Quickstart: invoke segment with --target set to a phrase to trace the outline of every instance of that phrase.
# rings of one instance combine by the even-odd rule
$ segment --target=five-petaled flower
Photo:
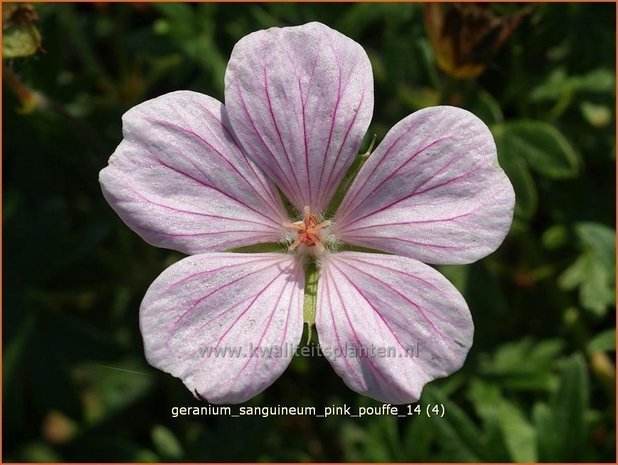
[[[303,305],[306,263],[316,263],[319,271],[315,323],[322,352],[351,389],[387,403],[417,402],[425,383],[461,368],[473,340],[473,322],[463,297],[447,279],[427,264],[465,264],[490,254],[500,245],[511,226],[514,202],[513,187],[498,164],[494,141],[486,125],[466,110],[446,106],[423,109],[403,119],[388,134],[363,165],[331,219],[322,216],[357,153],[373,112],[373,80],[370,62],[361,45],[318,22],[296,27],[274,28],[249,34],[235,45],[225,74],[225,105],[208,96],[188,91],[173,92],[135,106],[123,116],[123,140],[99,176],[105,197],[126,224],[152,245],[173,249],[191,255],[166,269],[150,286],[140,308],[140,321],[148,363],[182,379],[187,387],[212,403],[236,403],[245,401],[271,385],[288,366],[294,351],[255,352],[255,348],[297,347],[303,331]],[[281,253],[232,253],[227,250],[259,243],[287,242]],[[203,348],[242,347],[233,358]],[[387,253],[341,251],[341,243],[373,249]],[[289,218],[279,192],[286,197],[302,218]],[[366,348],[388,348],[378,356]],[[410,347],[419,347],[410,357]]]

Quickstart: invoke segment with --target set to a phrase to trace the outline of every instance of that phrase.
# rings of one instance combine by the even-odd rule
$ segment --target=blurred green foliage
[[[102,4],[36,4],[43,49],[28,58],[3,59],[3,182],[4,267],[3,460],[12,461],[615,461],[615,408],[615,4],[537,4],[476,80],[458,82],[441,74],[425,32],[421,4]],[[444,403],[445,417],[367,417],[171,418],[170,406],[200,405],[181,382],[146,365],[137,321],[140,301],[152,279],[181,255],[148,246],[119,220],[102,198],[96,175],[121,139],[121,113],[143,100],[172,90],[191,89],[223,99],[223,76],[229,54],[236,40],[256,29],[302,23],[317,19],[353,38],[366,48],[374,66],[376,111],[369,135],[377,134],[378,143],[392,125],[411,112],[431,104],[450,103],[470,109],[490,126],[498,143],[500,160],[517,192],[516,216],[510,236],[497,252],[474,265],[439,267],[467,298],[476,326],[475,343],[462,371],[427,386],[420,404]],[[297,359],[272,387],[251,401],[250,405],[376,405],[347,389],[324,359]],[[518,5],[496,5],[497,12],[516,10]]]

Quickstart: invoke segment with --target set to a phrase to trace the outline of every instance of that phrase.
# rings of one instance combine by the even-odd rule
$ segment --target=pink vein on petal
[[[321,173],[319,186],[320,186],[319,192],[322,194],[321,202],[326,203],[333,192],[332,191],[336,182],[353,161],[353,156],[349,160],[345,160],[341,167],[337,168],[343,149],[348,139],[349,134],[357,119],[364,101],[366,88],[363,80],[363,84],[359,103],[343,138],[331,169],[328,169],[328,175],[325,186],[322,190],[322,175],[324,171],[327,171],[326,167]],[[339,86],[337,104],[335,112],[332,119],[331,132],[334,125],[334,116],[339,107],[340,102],[345,94],[354,71],[358,65],[359,59],[353,64],[343,86],[343,93],[341,90],[341,66],[339,63],[339,59],[335,54],[339,67]],[[331,140],[329,135],[329,145]],[[337,170],[335,175],[335,170]]]
[[[450,184],[477,172],[479,168],[475,167],[473,169],[463,174],[447,180],[443,182],[430,187],[424,190],[415,190],[411,193],[390,203],[390,204],[381,207],[354,220],[356,222],[381,212],[393,206],[406,200],[444,186]],[[426,182],[421,185],[421,186],[426,184]],[[360,203],[357,207],[361,205]]]
[[[348,192],[349,195],[353,187],[355,190],[354,194],[349,198],[345,197],[340,208],[340,218],[345,218],[348,213],[346,210],[352,203],[356,198],[362,191],[369,181],[371,177],[378,167],[379,167],[386,157],[397,143],[415,127],[410,127],[405,132],[398,136],[386,150],[381,158],[371,170],[370,172],[365,175],[362,169],[359,174],[363,174],[365,178],[361,186],[356,187],[354,182]],[[360,178],[357,176],[356,181]]]
[[[254,167],[249,161],[242,147],[238,144],[234,135],[222,121],[207,108],[200,106],[201,109],[207,113],[220,125],[231,141],[238,146],[238,149],[246,165],[252,172],[259,181],[261,186],[263,187],[272,203],[273,206],[278,206],[280,203],[275,196],[271,185],[267,182],[265,182],[262,175],[258,174]],[[225,107],[222,108],[226,111]]]
[[[343,172],[348,168],[353,161],[353,157],[348,163],[343,163],[338,170],[336,176],[332,174],[336,168],[337,164],[339,161],[341,153],[342,152],[351,130],[357,118],[360,111],[360,106],[363,104],[365,96],[365,87],[363,86],[361,94],[361,98],[359,106],[347,129],[343,140],[341,144],[334,164],[333,165],[333,170],[329,173],[325,189],[324,188],[323,201],[325,201],[331,195],[333,190],[336,186],[335,185],[336,181],[344,174]]]
[[[432,283],[413,274],[407,273],[398,269],[390,267],[374,262],[366,261],[360,258],[347,254],[344,256],[337,257],[341,261],[353,261],[362,263],[366,265],[376,266],[385,270],[392,271],[403,275],[418,281],[431,288],[439,293],[444,296],[443,291]],[[384,257],[388,257],[388,255],[384,255]]]
[[[164,121],[158,121],[159,124],[195,137],[201,141],[206,146],[216,153],[227,165],[242,178],[246,185],[248,185],[268,206],[273,207],[269,200],[262,196],[260,192],[251,184],[244,174],[239,171],[238,168],[215,147],[195,132],[170,122]],[[176,112],[179,119],[183,119],[180,113]],[[278,212],[274,208],[273,213],[277,214]],[[221,122],[221,125],[224,129],[225,127]],[[259,175],[255,177],[259,179]]]
[[[221,336],[217,342],[215,349],[218,348],[224,338],[229,332],[236,324],[249,310],[255,302],[281,275],[287,271],[287,268],[284,268],[270,281],[254,296],[249,304],[236,318],[225,332]],[[271,314],[271,319],[275,312],[274,310]],[[219,317],[224,313],[222,313],[217,316]],[[282,295],[280,293],[279,300]],[[202,326],[202,328],[207,325],[206,324]],[[278,299],[277,305],[279,301]]]
[[[284,285],[277,299],[277,301],[270,315],[265,328],[264,329],[256,346],[259,347],[270,327],[274,314],[277,312],[279,304],[289,285],[295,286],[298,282],[295,280],[284,284]],[[286,315],[286,319],[284,331],[280,343],[280,347],[283,347],[286,337],[289,324],[290,315],[292,310],[295,293],[293,289],[292,296]],[[232,380],[233,383],[247,367],[251,361],[256,360],[257,359],[251,355]],[[295,277],[298,277],[297,272]]]
[[[419,305],[397,290],[390,284],[374,276],[373,276],[359,268],[355,268],[354,271],[362,274],[380,283],[390,290],[398,295],[414,307],[422,316],[426,321],[445,342],[447,339],[442,332],[438,330]],[[361,292],[356,285],[352,285],[358,290],[356,291]],[[342,274],[344,273],[341,270],[335,266]],[[428,312],[434,316],[435,316],[432,312]]]
[[[262,64],[263,70],[263,80],[264,90],[268,106],[270,116],[274,126],[275,131],[279,139],[280,143],[293,176],[296,183],[297,188],[302,192],[300,192],[304,197],[302,186],[299,181],[291,161],[290,157],[286,148],[279,128],[274,114],[272,103],[270,96],[268,80],[268,74],[266,68],[264,64]]]
[[[261,225],[273,229],[271,225],[264,223],[257,222],[252,220],[248,220],[240,218],[232,218],[226,217],[219,215],[210,214],[202,212],[198,212],[190,210],[184,210],[174,207],[156,202],[146,197],[128,185],[125,184],[125,188],[143,200],[147,203],[163,208],[168,209],[177,213],[184,213],[192,215],[202,216],[212,218],[228,220],[237,221]]]
[[[172,331],[176,328],[182,319],[187,315],[194,310],[196,306],[206,299],[211,295],[230,285],[242,280],[257,273],[261,272],[272,264],[267,265],[267,266],[257,270],[253,270],[253,271],[242,276],[234,280],[228,282],[198,299],[194,302],[192,306],[187,310],[175,321]]]
[[[367,200],[369,196],[392,178],[403,168],[411,162],[418,156],[435,145],[446,140],[450,139],[450,137],[443,137],[445,138],[438,139],[425,146],[410,156],[395,170],[386,177],[361,200],[350,210],[346,211],[345,215],[349,216],[353,212],[363,205],[363,202]],[[367,184],[373,174],[384,160],[387,159],[387,156],[397,143],[415,127],[410,128],[400,135],[386,151],[370,172],[366,176],[362,186],[359,187],[355,194],[348,203],[349,205],[353,201]],[[359,221],[358,217],[355,221]]]
[[[170,170],[188,178],[204,187],[211,189],[232,200],[254,212],[270,221],[274,224],[278,224],[274,220],[262,212],[259,211],[249,205],[244,201],[237,198],[223,191],[217,187],[211,185],[172,166],[165,163],[155,156],[154,160],[159,164]],[[190,163],[203,175],[205,175],[201,169],[191,160],[184,157]]]
[[[357,241],[365,239],[379,239],[387,241],[395,241],[408,243],[416,245],[426,246],[431,248],[446,249],[460,249],[460,246],[454,246],[428,243],[416,241],[410,239],[398,237],[381,236],[373,235],[345,235],[346,239],[353,239]]]
[[[223,270],[224,269],[238,267],[239,265],[238,263],[234,263],[209,270],[197,272],[189,275],[180,280],[169,285],[166,289],[166,293],[176,286],[200,276],[202,276]],[[243,261],[241,262],[243,265],[254,264],[259,262],[270,261],[272,260],[272,257],[267,254],[263,257],[256,257],[249,261],[243,257]]]
[[[223,231],[210,231],[191,233],[180,233],[166,232],[148,228],[144,227],[139,227],[143,231],[159,234],[163,236],[172,237],[190,237],[209,236],[228,235],[232,235],[236,233],[255,233],[255,230],[232,229]],[[272,235],[268,234],[254,234],[251,238],[251,240],[264,239],[272,239]],[[235,242],[235,240],[231,240],[227,242]]]
[[[291,197],[296,195],[296,190],[291,188],[291,184],[287,176],[285,176],[286,170],[284,170],[279,162],[279,159],[272,152],[262,137],[257,129],[254,121],[248,109],[242,94],[242,90],[239,83],[237,87],[237,93],[244,112],[252,126],[252,132],[259,140],[270,156],[270,159],[274,161],[279,168],[279,171],[283,177],[281,177],[276,173],[275,173],[270,170],[271,174],[278,179],[282,186],[280,187],[285,187]]]
[[[333,52],[333,54],[337,63],[338,77],[338,83],[337,96],[334,109],[331,117],[329,135],[324,154],[323,156],[324,164],[326,164],[327,157],[330,147],[333,132],[335,125],[335,120],[342,97],[342,68],[335,50],[334,49],[331,38],[330,46]],[[319,177],[317,193],[318,196],[317,202],[322,191],[322,180],[324,172],[328,167],[323,166]]]
[[[382,314],[376,307],[367,297],[365,293],[357,286],[350,279],[347,274],[342,271],[341,269],[334,265],[333,265],[341,274],[350,285],[356,290],[366,303],[370,306],[373,311],[385,325],[401,348],[406,352],[406,347],[403,345]],[[395,324],[401,328],[406,334],[413,335],[409,331],[395,322]]]
[[[387,223],[378,223],[365,226],[359,226],[352,228],[345,228],[346,236],[349,232],[376,228],[383,228],[387,226],[400,226],[414,224],[427,224],[447,222],[453,221],[457,221],[458,219],[465,218],[475,213],[479,210],[485,206],[482,205],[467,212],[452,217],[446,218],[441,218],[429,220],[420,220],[402,221]]]
[[[336,341],[340,349],[342,354],[345,354],[341,341],[337,327],[334,318],[334,311],[335,313],[333,302],[331,298],[331,293],[329,281],[330,281],[330,272],[325,268],[323,268],[324,286],[323,294],[326,294],[328,300],[329,308],[329,313]],[[362,379],[358,377],[356,371],[351,365],[346,355],[341,358],[343,358],[344,362],[348,368],[348,373],[351,373],[356,379],[359,384],[362,384]],[[340,301],[343,307],[344,305],[340,295],[339,296]]]
[[[349,327],[357,344],[357,347],[360,348],[364,347],[352,323],[348,313],[347,308],[343,302],[344,302],[343,296],[340,291],[335,281],[333,279],[333,285],[341,303]],[[386,381],[385,377],[375,365],[375,363],[372,358],[367,355],[361,352],[361,358],[366,359],[369,367],[373,373],[383,380]],[[387,383],[388,386],[388,380]]]

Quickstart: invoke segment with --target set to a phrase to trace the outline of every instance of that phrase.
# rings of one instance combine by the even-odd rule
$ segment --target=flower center
[[[298,249],[311,254],[320,253],[324,252],[325,248],[321,241],[322,239],[323,229],[332,223],[329,221],[320,222],[315,214],[311,212],[310,207],[306,206],[304,209],[304,219],[296,222],[283,224],[285,227],[295,229],[297,234],[297,237],[288,249],[291,251]]]

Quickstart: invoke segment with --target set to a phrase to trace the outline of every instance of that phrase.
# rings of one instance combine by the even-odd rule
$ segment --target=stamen
[[[304,209],[304,218],[300,221],[284,223],[282,226],[296,230],[297,234],[297,238],[290,246],[288,250],[293,251],[301,245],[305,246],[309,249],[302,249],[310,252],[315,251],[321,253],[325,251],[325,247],[321,244],[321,230],[330,225],[332,221],[326,221],[320,222],[315,214],[311,212],[310,207],[306,206]]]

